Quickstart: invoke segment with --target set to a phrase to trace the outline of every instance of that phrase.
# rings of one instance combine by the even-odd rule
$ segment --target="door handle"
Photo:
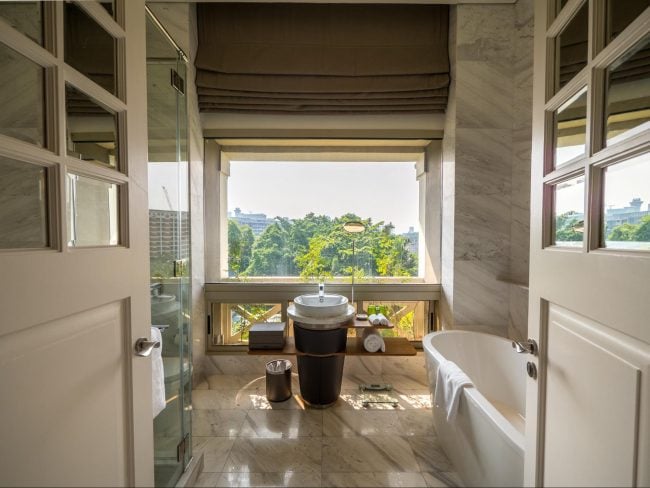
[[[162,344],[158,341],[152,341],[147,338],[138,338],[135,343],[134,350],[135,348],[135,354],[139,356],[146,357],[150,356],[151,353],[154,348],[160,348]]]
[[[516,351],[518,353],[528,353],[536,355],[538,351],[538,347],[536,341],[532,339],[528,339],[527,341],[512,341],[512,346]]]

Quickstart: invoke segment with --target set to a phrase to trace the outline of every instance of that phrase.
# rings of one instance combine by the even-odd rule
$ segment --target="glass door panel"
[[[162,329],[162,355],[165,378],[166,407],[154,420],[155,486],[175,486],[191,456],[190,424],[191,362],[189,342],[190,324],[190,291],[189,176],[187,156],[187,118],[184,88],[186,68],[176,49],[153,21],[148,17],[147,28],[147,74],[148,96],[150,258],[151,274],[150,290],[152,324]]]

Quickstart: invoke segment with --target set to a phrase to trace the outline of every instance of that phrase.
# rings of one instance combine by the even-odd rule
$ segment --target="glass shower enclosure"
[[[190,315],[191,311],[189,189],[189,178],[187,136],[187,102],[185,94],[186,72],[186,57],[148,9],[147,14],[147,57],[149,212],[150,258],[150,288],[152,325],[160,328],[162,333],[162,354],[165,382],[166,408],[154,418],[154,469],[156,487],[170,487],[175,485],[191,458],[191,360]]]

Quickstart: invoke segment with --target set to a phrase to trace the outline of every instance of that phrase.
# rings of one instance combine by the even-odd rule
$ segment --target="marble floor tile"
[[[214,390],[223,389],[248,389],[250,390],[259,389],[265,390],[265,374],[251,374],[233,375],[217,374],[208,376],[207,380],[210,389]]]
[[[331,409],[323,411],[323,435],[341,437],[362,436],[393,435],[398,436],[401,434],[401,430],[397,413],[393,411],[378,411],[370,410],[358,411],[342,409]]]
[[[453,471],[453,467],[450,461],[443,451],[438,442],[437,437],[433,436],[412,436],[406,437],[415,455],[421,471],[426,471],[435,473],[442,472],[448,472]]]
[[[216,483],[216,487],[257,487],[261,488],[272,487],[321,487],[321,473],[282,472],[281,473],[222,473]]]
[[[246,416],[246,411],[240,410],[194,410],[192,413],[192,432],[194,436],[235,437],[239,435],[243,423]]]
[[[412,374],[408,375],[404,374],[383,374],[382,377],[385,383],[391,384],[395,390],[414,389],[428,389],[428,384],[426,371],[423,369],[421,374],[416,375]]]
[[[251,408],[255,399],[260,393],[256,390],[230,389],[208,390],[194,390],[192,396],[192,404],[194,410],[205,410],[216,409],[220,410],[231,409],[236,409],[247,410]]]
[[[390,473],[323,473],[322,478],[322,487],[329,487],[402,487],[427,487],[426,483],[423,477],[420,473],[396,472]]]
[[[215,487],[218,480],[222,473],[202,472],[198,476],[196,481],[193,487],[200,488],[206,488],[211,487],[209,488]]]
[[[427,472],[422,472],[422,476],[424,477],[427,487],[461,487],[463,486],[462,482],[459,477],[455,472],[439,472],[435,473]]]
[[[203,452],[204,458],[204,463],[203,472],[222,472],[228,455],[234,443],[234,439],[225,437],[203,437],[195,436],[193,439],[193,453]]]
[[[289,410],[252,410],[248,412],[241,429],[240,436],[245,437],[274,438],[287,438],[291,439],[301,437],[321,437],[323,434],[323,411],[311,410],[308,411],[287,409]]]
[[[322,472],[329,472],[419,472],[420,470],[414,454],[408,442],[401,436],[375,436],[373,437],[322,437]]]
[[[380,375],[358,374],[349,374],[343,376],[342,383],[342,389],[351,389],[358,388],[360,384],[380,384],[385,383],[384,378]]]
[[[402,435],[411,436],[434,436],[436,435],[433,422],[433,415],[431,410],[425,409],[410,409],[396,412],[397,417],[398,417]]]
[[[362,392],[357,388],[352,389],[342,389],[338,401],[328,410],[336,410],[340,409],[362,411],[367,411],[384,410],[393,411],[406,408],[402,403],[399,395],[393,391],[385,392]],[[374,403],[364,408],[364,400],[375,401],[398,401],[398,406],[394,407],[389,403]]]
[[[225,472],[271,473],[288,472],[321,474],[321,438],[313,438],[305,437],[296,439],[237,438],[223,468]]]
[[[394,392],[395,396],[399,399],[401,408],[399,409],[426,409],[431,410],[432,406],[432,399],[430,391],[427,389],[421,389],[411,390],[398,387],[398,389]]]

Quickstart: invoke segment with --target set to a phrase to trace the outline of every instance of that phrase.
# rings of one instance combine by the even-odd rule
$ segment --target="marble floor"
[[[376,375],[345,373],[340,398],[335,405],[325,410],[311,409],[302,403],[297,375],[293,375],[292,388],[295,396],[283,403],[269,403],[265,396],[265,379],[263,375],[245,374],[214,374],[196,386],[193,392],[193,448],[204,452],[204,468],[195,486],[216,487],[252,486],[263,487],[279,486],[302,487],[432,487],[457,486],[461,483],[450,462],[439,446],[433,426],[430,395],[426,385],[426,373],[422,367],[417,373]],[[394,389],[388,393],[362,393],[357,386],[361,383],[390,383]],[[361,402],[368,400],[397,400],[398,408],[385,404],[373,404],[365,409]]]

